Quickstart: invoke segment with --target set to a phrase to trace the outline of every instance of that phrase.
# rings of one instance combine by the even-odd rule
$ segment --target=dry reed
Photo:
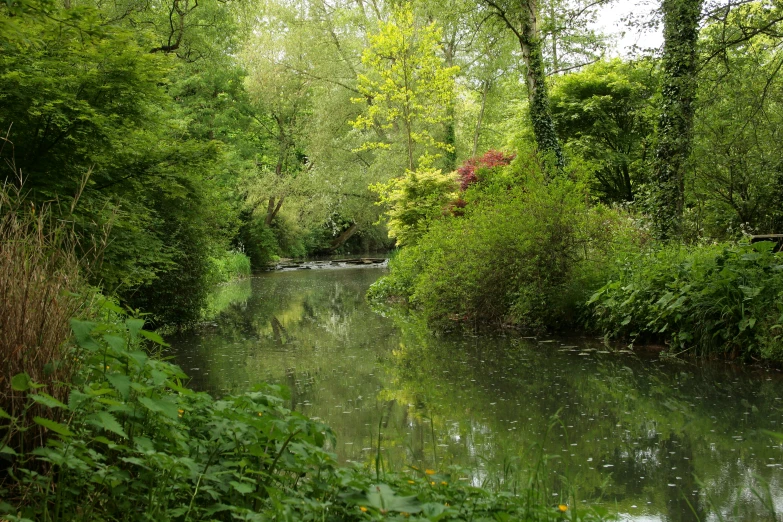
[[[0,361],[0,406],[12,415],[17,416],[23,413],[26,402],[25,394],[12,390],[10,381],[14,375],[25,373],[35,382],[46,386],[40,390],[63,400],[66,391],[62,383],[69,382],[75,367],[73,360],[69,360],[67,344],[71,333],[69,321],[83,305],[85,297],[76,294],[87,287],[80,273],[80,262],[75,234],[65,221],[58,221],[50,205],[37,206],[25,200],[22,190],[7,182],[0,189]]]

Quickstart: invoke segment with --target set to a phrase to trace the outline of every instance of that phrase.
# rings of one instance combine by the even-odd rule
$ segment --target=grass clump
[[[688,247],[674,244],[654,247],[619,259],[607,283],[594,294],[588,302],[589,322],[610,337],[625,338],[630,340],[667,342],[671,350],[679,352],[689,351],[701,356],[717,355],[758,359],[781,360],[783,356],[781,337],[783,330],[783,254],[774,253],[774,244],[769,241],[751,244],[720,244]]]
[[[65,221],[58,220],[48,205],[36,206],[25,200],[19,188],[7,183],[0,187],[0,361],[0,407],[11,415],[20,415],[27,406],[14,387],[23,386],[24,379],[36,381],[42,392],[63,399],[65,391],[61,383],[69,382],[75,370],[74,361],[68,355],[68,341],[70,337],[69,318],[85,307],[85,297],[76,293],[88,291],[81,271],[85,266],[78,252],[76,236]],[[29,441],[42,435],[41,430],[25,425],[24,438]],[[31,413],[37,413],[39,408],[34,406]]]
[[[220,257],[210,257],[210,271],[213,284],[223,283],[245,278],[251,276],[251,259],[243,252],[234,250],[224,252]]]

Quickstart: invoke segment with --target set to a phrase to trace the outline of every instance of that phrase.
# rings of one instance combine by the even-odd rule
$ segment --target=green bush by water
[[[634,247],[634,232],[629,220],[620,213],[600,204],[593,204],[580,178],[577,164],[566,174],[547,182],[540,164],[532,157],[519,157],[512,165],[477,183],[465,192],[465,215],[436,220],[416,245],[404,248],[390,264],[391,274],[375,283],[368,294],[372,300],[402,299],[421,312],[432,327],[445,328],[462,323],[472,326],[511,324],[532,331],[563,328],[574,323],[580,306],[603,282],[602,271],[619,249]]]
[[[700,355],[716,354],[782,360],[781,337],[783,330],[783,255],[773,253],[773,244],[769,242],[751,244],[724,244],[688,247],[673,245],[653,248],[619,259],[609,280],[588,302],[588,323],[604,332],[607,336],[646,341],[667,341],[674,351],[692,351]]]
[[[210,257],[210,272],[213,280],[213,284],[223,283],[247,277],[251,275],[251,263],[250,259],[244,252],[234,251],[228,251],[219,257]]]

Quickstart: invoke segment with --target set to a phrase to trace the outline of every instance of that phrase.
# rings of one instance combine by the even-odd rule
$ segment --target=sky
[[[639,21],[647,21],[652,19],[653,10],[658,7],[659,2],[650,0],[618,0],[601,8],[595,25],[596,29],[600,29],[609,34],[617,35],[617,41],[615,55],[624,57],[632,55],[634,45],[644,48],[657,48],[661,46],[663,41],[661,29],[642,29],[638,27],[628,27],[624,20],[631,15]]]

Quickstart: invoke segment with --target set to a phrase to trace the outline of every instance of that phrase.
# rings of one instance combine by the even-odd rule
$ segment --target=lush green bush
[[[44,412],[29,420],[48,431],[47,443],[32,447],[14,443],[14,433],[25,426],[29,408],[17,416],[0,409],[0,413],[0,518],[7,521],[128,520],[457,520],[598,520],[596,509],[578,513],[576,505],[551,505],[551,494],[536,481],[515,494],[472,487],[461,470],[410,470],[406,473],[385,473],[379,460],[374,470],[364,466],[340,467],[328,449],[336,443],[329,427],[284,408],[285,390],[271,386],[217,400],[184,387],[182,370],[156,357],[143,343],[164,344],[156,334],[143,330],[144,320],[125,316],[117,306],[107,301],[103,306],[111,320],[103,323],[71,321],[78,347],[72,356],[83,366],[63,402],[44,392],[24,373],[13,378],[13,390],[29,404],[41,407]]]
[[[387,207],[389,237],[396,238],[398,245],[415,244],[426,232],[433,221],[449,213],[444,209],[448,203],[456,200],[457,180],[454,174],[443,174],[440,169],[422,168],[416,171],[409,170],[401,177],[391,179],[388,183],[374,185],[370,188],[379,194],[381,204]]]
[[[783,317],[783,255],[773,253],[773,244],[768,241],[751,244],[724,244],[689,247],[676,245],[660,246],[622,258],[617,263],[613,277],[589,299],[589,322],[611,337],[646,340],[667,340],[674,351],[692,350],[701,355],[716,354],[772,359],[783,359],[780,339]]]
[[[465,194],[465,216],[436,221],[417,245],[403,249],[391,264],[391,274],[374,285],[369,294],[372,299],[395,297],[406,299],[422,312],[432,326],[443,328],[460,322],[475,326],[509,324],[532,330],[557,329],[573,323],[577,316],[578,307],[603,281],[601,271],[617,249],[631,244],[633,230],[629,221],[622,215],[602,205],[591,202],[579,178],[578,165],[573,165],[566,174],[546,183],[540,163],[533,156],[525,155],[501,172],[497,172],[471,187]]]
[[[210,263],[211,265],[210,270],[211,278],[214,284],[224,283],[247,277],[251,275],[251,262],[249,257],[243,252],[234,250],[225,252],[219,257],[210,257]]]

